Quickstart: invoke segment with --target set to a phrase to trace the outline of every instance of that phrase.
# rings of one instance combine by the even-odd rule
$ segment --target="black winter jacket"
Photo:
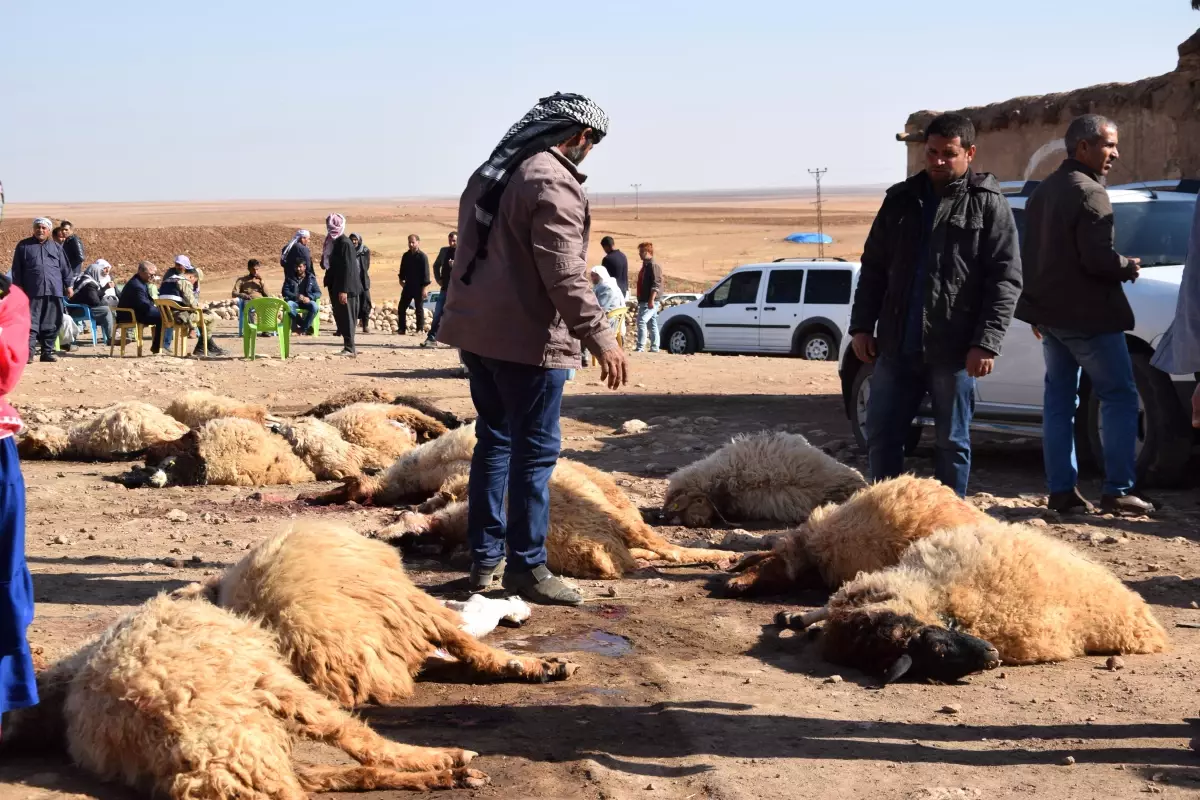
[[[330,257],[330,266],[325,274],[324,283],[331,295],[330,301],[336,303],[338,294],[358,295],[363,292],[360,269],[355,249],[348,236],[344,235],[337,238],[333,244]]]
[[[1132,330],[1136,320],[1120,283],[1136,279],[1135,268],[1128,259],[1115,252],[1113,212],[1107,192],[1094,173],[1078,161],[1067,159],[1060,168],[1037,187],[1026,206],[1026,223],[1022,249],[1026,278],[1025,287],[1017,307],[1016,316],[1023,321],[1088,334],[1114,333]]]
[[[428,286],[431,282],[431,272],[428,257],[423,251],[409,251],[404,252],[401,260],[399,274],[400,281],[407,288]]]
[[[1022,287],[1018,239],[1012,211],[992,174],[971,172],[940,199],[929,241],[922,333],[924,359],[928,364],[962,367],[969,349],[977,346],[998,355]],[[924,171],[889,189],[867,238],[851,314],[850,333],[875,333],[880,354],[894,356],[902,351],[906,318],[920,243],[923,237],[923,196],[929,179]]]

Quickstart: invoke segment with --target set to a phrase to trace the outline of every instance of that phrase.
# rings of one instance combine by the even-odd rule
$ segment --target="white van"
[[[739,266],[696,301],[667,309],[659,315],[662,345],[669,353],[720,352],[791,355],[813,360],[836,360],[848,328],[852,294],[858,277],[859,263],[837,259],[780,258],[770,263]]]

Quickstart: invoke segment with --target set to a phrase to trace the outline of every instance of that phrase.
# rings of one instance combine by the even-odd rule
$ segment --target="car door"
[[[734,273],[723,281],[701,301],[701,322],[703,330],[705,349],[710,350],[752,352],[758,350],[760,317],[758,301],[763,270],[745,270]]]
[[[759,333],[759,348],[768,352],[791,352],[793,330],[802,317],[803,306],[801,302],[806,270],[794,267],[774,267],[769,271],[764,299],[761,309]]]
[[[848,329],[853,289],[853,269],[847,267],[810,269],[805,286],[803,308],[799,323],[807,327],[811,325],[827,329],[834,334],[834,348],[838,345]]]

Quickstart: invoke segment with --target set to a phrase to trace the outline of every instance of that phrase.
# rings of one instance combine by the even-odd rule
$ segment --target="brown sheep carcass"
[[[426,399],[398,393],[394,391],[375,387],[357,387],[339,392],[304,412],[303,416],[322,418],[338,410],[357,403],[377,403],[407,406],[439,422],[447,429],[455,429],[463,424],[457,415],[442,410]]]
[[[260,404],[247,403],[225,396],[217,395],[201,390],[192,390],[184,393],[172,399],[165,410],[166,414],[195,429],[214,419],[229,417],[246,419],[261,425],[265,423],[268,408]]]
[[[285,439],[270,432],[263,426],[245,419],[228,417],[212,420],[178,441],[152,448],[147,455],[147,464],[164,468],[172,485],[213,485],[246,486],[289,485],[315,481],[314,473],[294,453]]]
[[[132,459],[153,446],[178,440],[188,432],[188,427],[151,405],[135,401],[128,401],[115,404],[102,410],[93,418],[71,425],[67,431],[52,425],[28,432],[17,446],[22,457],[88,461],[111,461]]]
[[[390,742],[308,686],[281,659],[274,635],[254,622],[199,600],[174,600],[162,596],[152,599],[91,643],[39,676],[43,701],[37,706],[8,714],[4,721],[5,741],[44,752],[47,746],[64,744],[76,764],[106,781],[120,782],[174,800],[304,800],[310,792],[391,788],[421,790],[462,786],[477,788],[488,782],[485,774],[464,767],[476,754],[461,749],[414,747]],[[292,735],[335,745],[361,764],[354,766],[305,766],[292,762]]]

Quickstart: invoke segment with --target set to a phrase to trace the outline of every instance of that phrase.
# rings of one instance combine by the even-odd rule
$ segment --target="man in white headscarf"
[[[307,271],[312,274],[312,261],[311,252],[309,248],[310,234],[308,230],[301,229],[296,231],[290,242],[282,249],[280,257],[280,264],[284,271],[285,280],[295,277],[297,271],[295,266],[299,263],[304,263]]]
[[[40,346],[40,362],[54,362],[58,360],[54,352],[54,344],[62,322],[63,302],[72,279],[71,267],[62,246],[51,238],[52,220],[40,216],[33,223],[33,235],[20,241],[15,248],[11,271],[11,282],[23,290],[30,302],[30,340],[28,363],[32,363],[36,348]]]

